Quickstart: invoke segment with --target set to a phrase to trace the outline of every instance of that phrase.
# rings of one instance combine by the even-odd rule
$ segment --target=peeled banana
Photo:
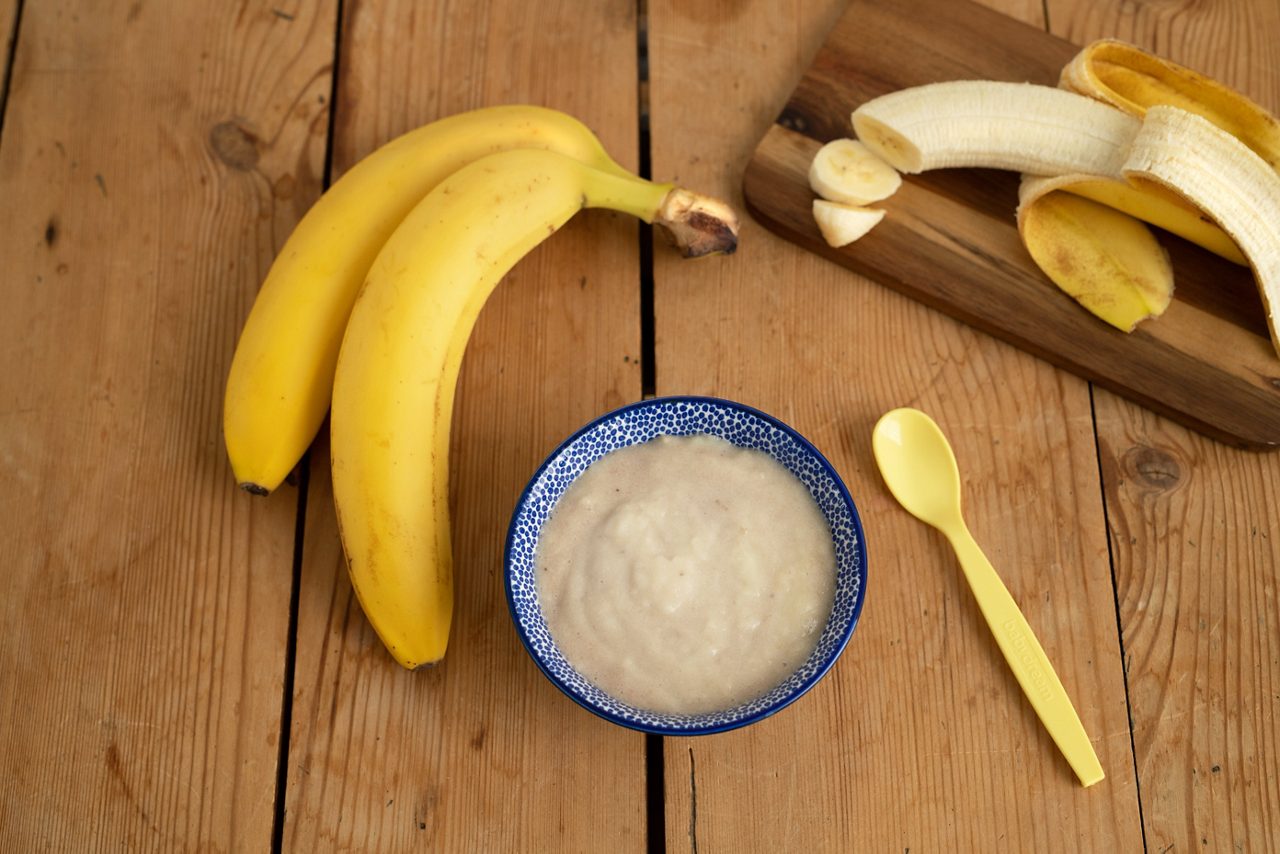
[[[490,292],[514,264],[583,208],[611,208],[666,227],[687,256],[733,251],[738,220],[724,204],[674,187],[608,171],[551,151],[513,150],[484,157],[450,175],[412,209],[379,252],[352,311],[337,361],[331,419],[333,485],[341,535],[354,588],[367,617],[395,659],[407,669],[438,661],[446,650],[452,611],[452,563],[448,501],[448,453],[453,401],[460,364],[473,325]]]
[[[991,81],[954,81],[930,84],[889,93],[860,105],[851,116],[858,140],[901,172],[910,173],[949,167],[981,167],[1019,171],[1039,175],[1085,174],[1118,177],[1126,154],[1141,121],[1084,96],[1045,86]]]
[[[355,297],[376,255],[405,214],[445,177],[484,155],[512,148],[548,149],[574,157],[608,174],[627,175],[581,122],[561,112],[540,107],[519,105],[487,108],[448,117],[396,138],[356,164],[311,207],[287,240],[270,269],[251,310],[234,353],[225,392],[224,433],[227,451],[237,483],[250,492],[264,495],[275,489],[299,461],[320,427],[330,403],[334,370],[343,331]]]
[[[1280,354],[1280,325],[1274,312],[1280,303],[1280,179],[1273,165],[1280,160],[1280,123],[1255,103],[1208,78],[1120,42],[1104,41],[1088,46],[1063,72],[1062,83],[1086,94],[1033,85],[990,81],[954,81],[905,89],[870,100],[856,109],[851,118],[860,141],[895,167],[909,173],[958,165],[1023,171],[1018,218],[1020,235],[1039,266],[1062,288],[1103,319],[1123,329],[1164,310],[1173,290],[1167,255],[1138,219],[1163,227],[1233,261],[1251,265],[1262,296],[1273,343]]]

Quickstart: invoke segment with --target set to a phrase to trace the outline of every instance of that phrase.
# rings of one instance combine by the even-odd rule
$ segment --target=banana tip
[[[716,254],[730,255],[736,250],[739,222],[736,214],[725,202],[677,188],[672,191],[665,200],[655,220],[655,224],[661,226],[686,258],[699,257]]]
[[[266,496],[270,494],[270,490],[258,484],[250,482],[243,482],[239,484],[241,489],[251,494],[261,496]]]

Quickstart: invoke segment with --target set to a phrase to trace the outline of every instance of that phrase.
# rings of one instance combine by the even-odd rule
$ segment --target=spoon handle
[[[1013,598],[968,530],[962,525],[948,535],[983,615],[988,623],[1011,669],[1046,729],[1077,775],[1082,785],[1087,787],[1103,779],[1104,773],[1093,747],[1071,701],[1042,648]]]

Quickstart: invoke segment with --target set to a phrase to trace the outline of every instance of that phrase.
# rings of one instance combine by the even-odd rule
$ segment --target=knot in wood
[[[1167,491],[1176,487],[1181,480],[1181,468],[1176,458],[1164,450],[1143,445],[1130,448],[1125,457],[1125,467],[1131,477],[1147,488],[1159,491]]]
[[[219,159],[232,168],[242,171],[251,171],[257,165],[259,158],[257,139],[253,134],[234,121],[224,121],[214,126],[210,132],[209,138],[210,146]]]

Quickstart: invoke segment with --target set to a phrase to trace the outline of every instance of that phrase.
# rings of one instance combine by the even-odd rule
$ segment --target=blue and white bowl
[[[855,504],[833,467],[806,439],[777,419],[740,403],[708,397],[665,397],[631,404],[605,414],[580,429],[549,456],[526,487],[516,507],[507,538],[505,583],[508,601],[516,629],[529,654],[552,683],[586,709],[614,723],[636,730],[665,735],[695,735],[723,732],[761,720],[797,700],[825,675],[846,646],[858,619],[865,596],[867,559],[863,532]],[[662,714],[640,709],[611,697],[580,676],[561,653],[548,630],[541,611],[535,573],[535,553],[542,528],[562,494],[589,465],[611,451],[665,435],[711,434],[739,446],[764,450],[780,462],[807,486],[829,523],[834,538],[837,572],[833,609],[813,654],[795,673],[767,694],[729,710],[693,715]]]

